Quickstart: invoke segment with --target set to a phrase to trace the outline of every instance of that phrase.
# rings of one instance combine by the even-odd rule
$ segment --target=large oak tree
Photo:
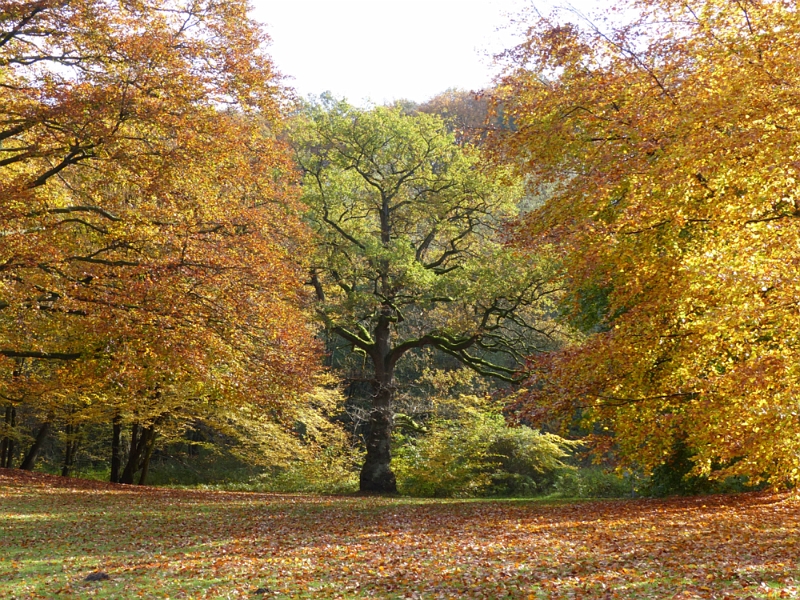
[[[431,346],[481,373],[510,381],[515,379],[525,356],[553,333],[543,316],[547,298],[556,291],[547,278],[547,262],[526,252],[509,249],[502,244],[503,222],[516,216],[521,187],[501,171],[482,171],[479,154],[469,146],[459,146],[439,117],[427,114],[407,115],[398,107],[355,108],[327,97],[307,109],[296,121],[292,139],[304,177],[304,197],[310,222],[318,238],[310,277],[317,294],[318,312],[327,329],[367,356],[373,371],[373,393],[366,459],[360,478],[362,491],[396,492],[390,452],[396,365],[410,351]]]

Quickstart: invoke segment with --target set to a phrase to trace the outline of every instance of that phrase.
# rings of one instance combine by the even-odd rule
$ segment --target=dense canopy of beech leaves
[[[306,388],[318,357],[303,311],[299,264],[308,237],[296,213],[293,167],[277,135],[282,126],[278,79],[262,48],[267,38],[247,16],[247,2],[186,1],[4,0],[0,2],[0,221],[0,397],[4,403],[32,405],[43,421],[67,413],[74,422],[110,422],[115,415],[126,423],[152,424],[171,413],[187,416],[208,410],[212,403],[280,406]]]
[[[624,457],[648,469],[664,461],[678,444],[690,449],[697,474],[745,475],[756,481],[767,477],[775,483],[800,481],[800,277],[800,198],[797,191],[800,172],[800,71],[796,57],[800,41],[800,13],[795,2],[787,0],[644,0],[627,5],[612,22],[587,23],[573,13],[541,18],[532,24],[523,43],[507,54],[507,72],[499,83],[495,100],[512,127],[494,138],[499,160],[513,159],[544,198],[542,206],[530,214],[516,234],[520,245],[555,244],[561,249],[569,294],[568,315],[586,334],[582,340],[557,352],[536,357],[530,394],[519,410],[529,418],[582,413],[604,447],[614,444]]]

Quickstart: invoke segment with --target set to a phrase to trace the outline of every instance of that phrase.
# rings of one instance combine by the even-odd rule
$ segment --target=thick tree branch
[[[56,353],[32,351],[19,351],[7,349],[0,349],[0,355],[12,358],[33,358],[51,360],[75,360],[82,357],[83,353],[79,352],[75,353]]]

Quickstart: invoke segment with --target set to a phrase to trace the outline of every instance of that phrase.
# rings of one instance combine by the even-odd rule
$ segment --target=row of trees
[[[795,482],[800,476],[797,403],[797,289],[798,71],[790,57],[800,35],[797,9],[788,1],[643,0],[630,7],[631,22],[602,29],[587,21],[572,24],[558,14],[534,19],[522,44],[505,54],[506,73],[483,100],[451,91],[424,105],[358,108],[328,96],[287,109],[279,80],[262,49],[266,38],[248,18],[246,3],[172,0],[156,3],[47,0],[0,0],[0,172],[0,359],[0,396],[5,404],[0,464],[10,467],[22,440],[20,421],[38,423],[41,437],[56,423],[65,434],[65,469],[78,431],[89,422],[111,425],[112,479],[128,481],[148,464],[158,432],[178,432],[201,419],[230,423],[255,412],[290,427],[309,401],[324,339],[362,361],[370,386],[361,490],[396,492],[390,452],[400,365],[431,353],[525,391],[514,395],[518,419],[591,432],[596,447],[649,472],[679,451],[692,457],[696,474]],[[24,466],[32,466],[38,442],[31,438]]]

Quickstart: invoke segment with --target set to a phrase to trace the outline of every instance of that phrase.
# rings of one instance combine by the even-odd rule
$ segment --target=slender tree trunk
[[[205,440],[202,434],[199,429],[193,427],[193,428],[188,431],[186,435],[187,441],[187,452],[190,457],[195,457],[199,455],[199,447],[197,443]]]
[[[37,458],[51,427],[51,423],[48,418],[41,426],[32,445],[19,468],[23,470],[33,470]]]
[[[151,425],[146,428],[139,427],[136,423],[132,427],[132,433],[131,448],[126,465],[119,482],[126,484],[133,484],[136,472],[142,470],[138,484],[144,484],[149,468],[150,459],[154,448],[156,433],[157,418]]]
[[[74,463],[78,448],[78,441],[77,436],[79,429],[77,425],[68,424],[66,428],[66,440],[64,460],[61,476],[65,477],[69,476]]]
[[[4,467],[7,468],[10,462],[9,449],[9,445],[12,439],[8,436],[4,436],[0,444],[0,467]],[[5,408],[4,423],[10,432],[11,424],[11,412],[12,406],[10,405]]]
[[[393,414],[392,403],[394,395],[394,388],[391,375],[383,378],[383,382],[377,382],[370,419],[370,426],[366,442],[367,455],[360,474],[360,491],[372,493],[397,493],[396,478],[391,469],[391,453],[390,448],[393,423]]]
[[[144,432],[143,439],[147,439],[145,453],[142,462],[140,478],[139,477],[138,485],[144,485],[148,474],[150,462],[155,443],[156,436],[155,425],[152,425]]]
[[[138,445],[138,437],[140,429],[138,423],[133,423],[131,426],[130,452],[134,452],[133,451]]]
[[[112,432],[111,459],[111,466],[110,481],[113,483],[120,483],[121,452],[121,417],[118,413],[113,419]]]
[[[4,436],[2,442],[0,450],[0,467],[11,468],[14,455],[15,446],[13,433],[16,426],[16,408],[14,404],[11,404],[6,407],[5,414],[5,424],[8,429],[8,435]],[[24,363],[24,359],[15,359],[15,366],[12,372],[12,381],[21,376],[22,370]]]
[[[61,476],[66,478],[69,474],[69,467],[71,463],[71,453],[72,441],[71,437],[72,433],[72,424],[67,424],[65,428],[65,439],[64,460],[62,466]]]
[[[14,438],[9,436],[6,451],[6,468],[11,468],[14,454],[15,447]],[[10,413],[10,428],[12,432],[15,429],[16,425],[16,408],[12,405]]]

